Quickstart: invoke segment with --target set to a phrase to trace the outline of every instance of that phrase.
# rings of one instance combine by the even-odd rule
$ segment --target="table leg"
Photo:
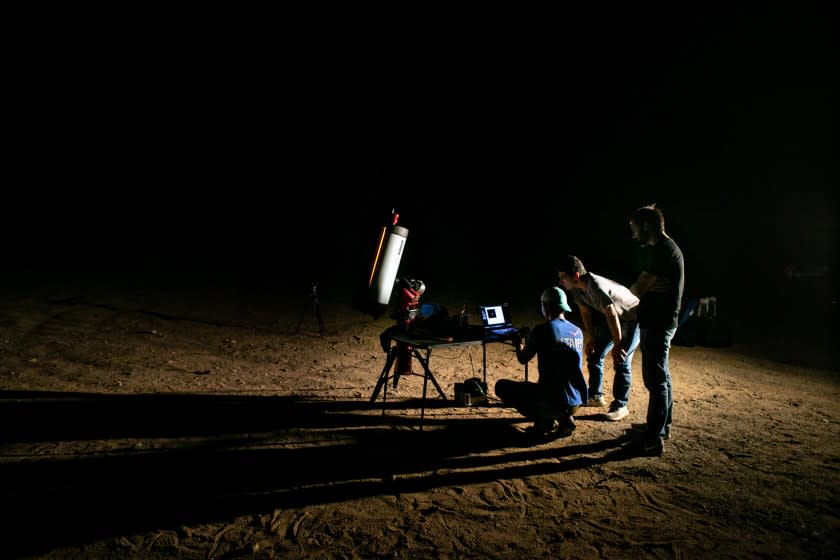
[[[430,379],[443,400],[446,400],[446,396],[428,366],[430,358],[431,349],[426,349],[426,357],[421,356],[418,350],[414,349],[415,356],[424,368],[424,374],[423,391],[421,405],[420,430],[423,431],[424,421],[425,405],[427,394],[427,388],[428,382]]]
[[[486,347],[487,343],[486,341],[482,341],[483,362],[482,363],[483,381],[486,386],[487,382],[487,367],[486,369],[487,360],[486,353],[487,355]]]
[[[425,404],[427,393],[427,388],[429,376],[430,374],[428,369],[424,363],[424,374],[423,389],[421,405],[420,427],[420,431],[423,431],[424,421]],[[429,358],[430,350],[427,350],[426,363],[428,363]],[[419,353],[418,358],[419,360]]]
[[[426,350],[427,353],[425,358],[421,356],[418,350],[414,349],[415,356],[424,368],[424,378],[431,380],[434,386],[443,400],[448,400],[444,392],[429,368],[429,361],[431,352],[431,348]],[[425,379],[424,381],[424,387],[425,385]],[[425,399],[425,392],[424,397]]]

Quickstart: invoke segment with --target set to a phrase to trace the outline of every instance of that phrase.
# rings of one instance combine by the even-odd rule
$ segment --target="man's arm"
[[[521,338],[518,338],[513,341],[513,343],[517,360],[520,364],[524,364],[528,361],[524,357],[524,343]]]
[[[526,350],[527,344],[531,336],[531,329],[527,329],[526,337],[524,341],[519,335],[516,335],[513,341],[514,350],[518,361],[522,364],[526,364],[536,353],[532,347]]]
[[[621,328],[619,317],[617,312],[616,312],[614,304],[609,304],[603,308],[604,315],[605,315],[607,324],[611,333],[614,345],[620,346],[622,337]]]
[[[591,310],[586,304],[580,303],[578,307],[585,330],[588,334],[588,335],[584,349],[584,355],[587,356],[595,351],[595,333],[592,325]]]
[[[607,324],[612,335],[613,345],[611,352],[614,362],[618,363],[622,363],[626,357],[626,352],[621,346],[622,337],[621,326],[618,314],[615,308],[614,304],[609,304],[603,308]]]
[[[595,335],[592,325],[591,312],[590,308],[585,304],[579,303],[578,307],[585,330],[589,336],[589,340],[593,340]]]
[[[641,298],[653,285],[656,280],[656,275],[648,273],[647,271],[642,271],[634,284],[629,288],[632,293]]]

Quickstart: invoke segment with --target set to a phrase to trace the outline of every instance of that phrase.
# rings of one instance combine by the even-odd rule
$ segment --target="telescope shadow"
[[[6,552],[12,556],[37,554],[60,547],[169,527],[207,523],[258,512],[343,501],[375,495],[422,491],[435,488],[569,471],[621,458],[615,454],[592,455],[620,446],[618,439],[583,445],[534,445],[512,424],[522,419],[474,417],[424,418],[381,414],[381,404],[356,401],[327,401],[295,397],[176,395],[102,395],[98,394],[0,391],[0,447],[0,468]],[[389,404],[393,407],[420,406],[414,401]]]

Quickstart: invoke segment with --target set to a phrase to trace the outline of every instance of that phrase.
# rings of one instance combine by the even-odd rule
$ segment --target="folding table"
[[[511,342],[513,337],[475,337],[464,339],[450,338],[418,338],[402,333],[394,333],[389,336],[389,347],[385,363],[369,401],[375,402],[381,391],[383,395],[383,415],[387,396],[387,388],[388,382],[391,378],[395,387],[401,375],[415,375],[424,377],[421,410],[421,430],[423,423],[428,382],[431,381],[441,398],[447,400],[446,396],[431,370],[429,364],[433,349],[482,345],[482,370],[483,380],[485,384],[487,379],[486,372],[486,347],[488,343],[501,342]],[[423,367],[423,373],[410,372],[409,374],[395,372],[391,374],[399,349],[399,343],[411,346],[413,355]],[[527,381],[527,363],[524,375]],[[420,353],[425,350],[425,355]]]

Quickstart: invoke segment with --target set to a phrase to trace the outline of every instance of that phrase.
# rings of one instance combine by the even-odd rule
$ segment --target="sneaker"
[[[628,456],[661,456],[664,450],[664,446],[662,438],[658,437],[651,439],[640,437],[623,446],[621,450],[622,453]]]
[[[633,423],[631,426],[631,430],[635,432],[645,432],[647,428],[646,423]],[[671,426],[666,426],[665,430],[665,434],[662,439],[666,441],[671,441],[671,434],[670,430]]]
[[[528,435],[543,436],[553,435],[559,428],[559,422],[556,420],[547,421],[539,420],[534,422],[534,424],[526,428],[525,431]]]
[[[619,421],[623,419],[629,415],[629,411],[627,406],[623,406],[619,407],[613,406],[608,413],[605,413],[604,416],[607,420],[612,421]]]
[[[557,438],[563,438],[571,436],[576,428],[574,420],[571,418],[559,421],[554,419],[550,422],[540,421],[535,422],[532,426],[527,427],[525,431],[529,436],[541,440],[549,440]]]
[[[558,428],[555,433],[555,437],[568,437],[572,435],[576,428],[576,424],[574,418],[570,416],[570,417],[561,419],[558,423],[559,424]]]
[[[597,397],[592,397],[582,406],[589,407],[603,407],[607,405],[607,400],[602,396]]]

